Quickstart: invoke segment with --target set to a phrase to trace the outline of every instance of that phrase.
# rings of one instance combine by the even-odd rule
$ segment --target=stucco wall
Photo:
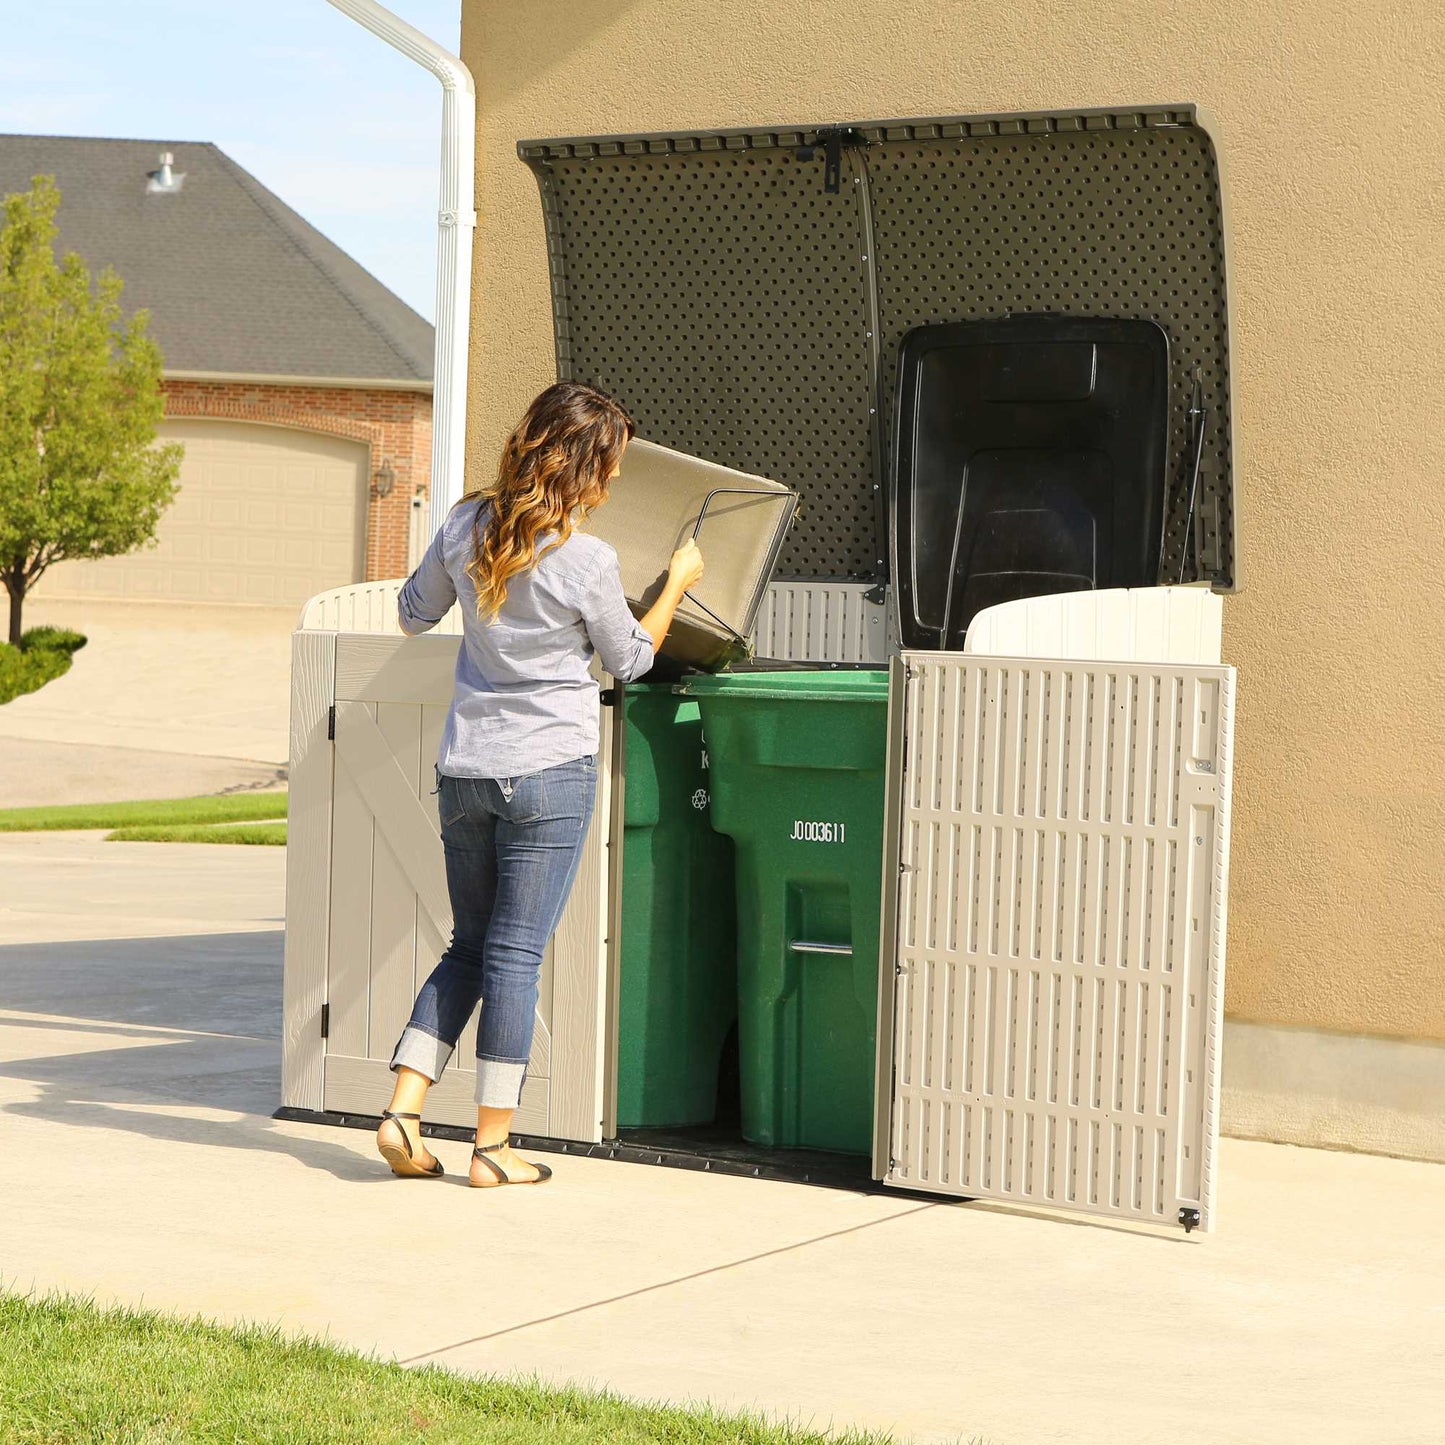
[[[1436,356],[1445,318],[1439,135],[1445,22],[1433,0],[1364,7],[1335,0],[1230,0],[1189,8],[1164,0],[1098,6],[1065,0],[1006,8],[914,0],[701,4],[662,0],[463,0],[462,48],[479,90],[479,209],[469,450],[473,483],[493,469],[500,441],[530,397],[554,377],[543,229],[534,180],[514,152],[518,138],[1194,100],[1217,118],[1231,189],[1233,398],[1244,593],[1226,602],[1226,653],[1240,673],[1227,1010],[1235,1017],[1375,1034],[1445,1039],[1445,567],[1445,479]]]

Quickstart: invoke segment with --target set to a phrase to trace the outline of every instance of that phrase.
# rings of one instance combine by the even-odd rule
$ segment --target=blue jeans
[[[579,865],[596,792],[596,758],[587,757],[514,779],[461,778],[438,774],[438,810],[454,924],[452,941],[421,989],[390,1063],[392,1070],[405,1066],[435,1080],[441,1075],[475,1006],[483,1000],[477,1035],[477,1104],[506,1110],[518,1105],[532,1043],[539,976],[544,950],[559,921]]]

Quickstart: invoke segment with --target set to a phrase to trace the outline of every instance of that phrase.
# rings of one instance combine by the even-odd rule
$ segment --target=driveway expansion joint
[[[941,1201],[903,1209],[878,1219],[868,1221],[661,1281],[603,1299],[597,1300],[456,1342],[398,1360],[398,1364],[408,1366],[435,1359],[454,1350],[482,1343],[607,1306],[661,1291],[683,1283],[726,1272],[770,1258],[803,1250],[811,1246],[894,1222],[904,1218],[941,1207]]]

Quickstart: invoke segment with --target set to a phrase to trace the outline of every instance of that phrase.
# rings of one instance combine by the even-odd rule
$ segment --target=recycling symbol
[[[692,796],[692,803],[695,809],[699,811],[706,809],[710,801],[708,792],[704,789],[698,788]]]

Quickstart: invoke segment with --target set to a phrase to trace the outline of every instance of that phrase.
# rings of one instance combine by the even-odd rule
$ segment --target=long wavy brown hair
[[[496,482],[488,494],[490,505],[476,508],[473,556],[466,569],[477,589],[479,617],[493,622],[504,604],[511,579],[535,566],[542,556],[570,538],[577,523],[607,498],[610,479],[636,426],[619,402],[592,388],[575,382],[558,382],[537,395],[504,447]],[[550,535],[539,554],[538,539]]]

